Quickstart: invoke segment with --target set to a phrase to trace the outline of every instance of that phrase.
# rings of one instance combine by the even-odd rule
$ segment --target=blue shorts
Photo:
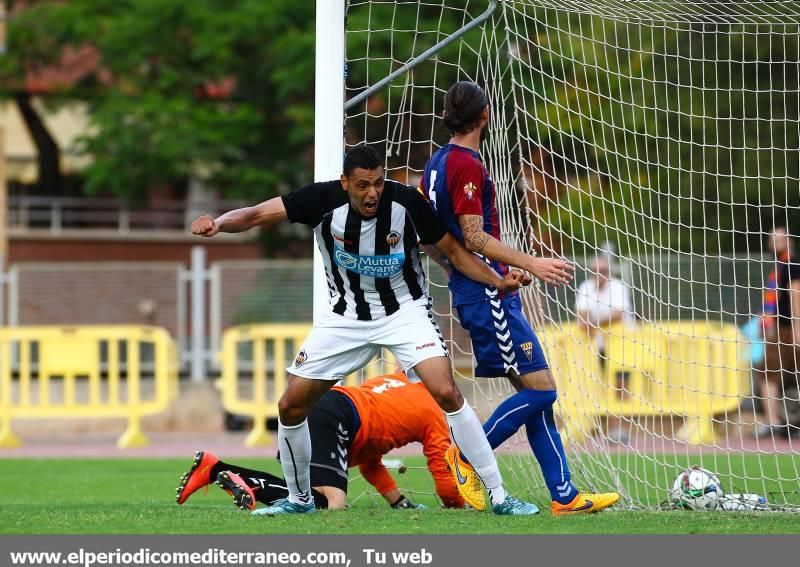
[[[519,295],[456,306],[461,326],[469,332],[476,364],[475,375],[482,377],[504,377],[512,368],[520,375],[549,368],[540,344],[523,312]]]

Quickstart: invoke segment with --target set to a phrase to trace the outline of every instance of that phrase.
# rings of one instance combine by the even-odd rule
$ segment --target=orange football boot
[[[208,485],[212,483],[211,476],[211,470],[213,466],[219,462],[218,458],[209,452],[205,451],[199,451],[195,454],[193,463],[189,471],[181,477],[179,486],[176,489],[177,493],[176,500],[179,505],[182,505],[193,493],[202,488],[208,491]]]

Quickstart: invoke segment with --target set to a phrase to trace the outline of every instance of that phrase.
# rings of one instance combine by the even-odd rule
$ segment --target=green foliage
[[[90,102],[92,129],[84,138],[83,150],[95,159],[86,172],[89,190],[110,189],[122,196],[134,198],[147,187],[194,175],[206,178],[232,196],[265,198],[275,193],[278,182],[295,183],[309,178],[308,165],[303,157],[313,137],[314,4],[243,0],[234,4],[221,0],[178,1],[173,0],[84,0],[80,2],[37,2],[14,18],[9,28],[9,55],[0,64],[0,78],[5,96],[18,87],[22,71],[58,63],[64,49],[92,45],[101,53],[99,68],[50,99],[52,105],[76,100]],[[230,95],[219,99],[202,96],[203,86],[233,84]]]
[[[754,11],[752,2],[743,8],[730,5],[730,17],[715,9],[701,18],[695,5],[682,2],[658,3],[660,14],[684,14],[669,21],[648,20],[646,3],[631,3],[640,17],[628,19],[597,16],[605,3],[589,3],[582,13],[564,7],[537,7],[528,0],[502,2],[483,35],[474,30],[374,97],[369,110],[355,109],[347,121],[352,140],[392,140],[389,163],[420,168],[434,149],[431,138],[442,144],[448,137],[435,118],[441,111],[441,96],[451,83],[465,77],[486,83],[498,116],[516,117],[491,135],[504,136],[513,152],[508,163],[518,176],[521,165],[543,148],[557,191],[537,206],[542,233],[559,232],[574,254],[591,254],[602,241],[616,241],[624,254],[643,254],[659,248],[707,255],[761,249],[760,235],[774,225],[800,223],[800,195],[796,187],[800,172],[800,83],[800,25],[774,8],[770,23],[741,15]],[[486,4],[457,0],[421,4],[410,2],[384,3],[352,2],[348,17],[348,56],[350,60],[350,88],[358,92],[479,14]],[[499,144],[490,139],[486,150]],[[518,133],[524,142],[515,146]]]
[[[484,81],[496,107],[515,118],[501,132],[513,149],[509,162],[515,173],[542,148],[558,190],[537,209],[544,232],[563,232],[573,244],[571,253],[588,253],[603,240],[617,241],[624,253],[644,253],[657,247],[704,254],[759,249],[758,234],[776,224],[800,222],[800,130],[796,127],[800,116],[800,24],[777,14],[748,22],[732,3],[729,15],[673,18],[670,22],[592,16],[600,4],[590,2],[582,13],[512,0],[501,2],[484,35],[474,30],[373,97],[368,106],[350,111],[347,123],[348,142],[391,140],[389,165],[421,168],[435,146],[448,138],[438,121],[444,89],[461,77]],[[55,105],[76,99],[90,102],[93,128],[84,139],[84,151],[95,156],[86,176],[90,190],[108,189],[133,198],[145,187],[197,174],[224,189],[228,196],[264,199],[274,194],[282,181],[291,186],[310,177],[306,157],[313,140],[314,11],[312,2],[129,0],[84,0],[80,2],[34,2],[10,23],[8,56],[0,60],[0,97],[18,88],[23,71],[57,62],[64,47],[94,45],[102,55],[99,69],[48,100]],[[465,0],[377,2],[350,0],[347,20],[348,96],[361,91],[481,13],[487,4]],[[197,97],[204,85],[235,84],[226,99]],[[660,11],[692,15],[691,3],[658,3]],[[644,3],[630,3],[644,15]]]
[[[394,144],[386,144],[390,167],[407,165],[420,170],[435,149],[432,142],[445,143],[449,135],[440,122],[444,93],[457,79],[479,79],[479,60],[486,47],[482,42],[480,29],[474,29],[458,40],[438,51],[435,55],[372,96],[368,104],[349,110],[347,119],[348,141],[354,143],[365,140],[377,145],[386,143],[387,136]],[[487,3],[464,0],[437,0],[429,2],[403,0],[398,2],[352,1],[348,10],[347,19],[348,94],[355,95],[421,54],[482,13],[486,9]]]
[[[558,201],[545,208],[541,220],[551,230],[564,231],[582,254],[606,239],[618,242],[623,253],[644,253],[656,247],[703,254],[760,249],[759,234],[774,225],[799,222],[797,180],[800,175],[800,134],[796,126],[800,107],[800,88],[797,70],[800,59],[800,25],[792,23],[773,25],[746,23],[709,22],[702,24],[615,21],[597,16],[541,9],[536,12],[536,42],[526,45],[516,68],[529,67],[534,71],[517,74],[534,95],[531,121],[523,126],[535,143],[543,145],[551,156],[560,189]]]

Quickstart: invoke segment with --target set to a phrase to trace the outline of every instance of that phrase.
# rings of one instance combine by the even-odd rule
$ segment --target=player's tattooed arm
[[[471,251],[481,253],[491,237],[483,229],[483,218],[478,215],[463,215],[459,217],[459,221],[464,238],[464,243],[467,249]]]
[[[286,220],[287,214],[283,201],[279,196],[254,206],[232,210],[220,216],[215,219],[209,215],[204,215],[194,220],[192,224],[192,233],[198,235],[209,237],[213,236],[219,232],[236,233],[245,231],[257,226],[270,226]]]
[[[466,247],[472,251],[483,254],[486,258],[525,270],[544,282],[556,285],[569,283],[573,276],[574,268],[570,263],[558,258],[547,258],[535,257],[512,248],[487,233],[483,229],[483,217],[479,215],[462,214],[458,218],[463,233]]]
[[[460,272],[472,280],[496,287],[502,291],[514,291],[530,282],[525,283],[522,273],[515,270],[510,272],[504,277],[499,276],[489,265],[474,254],[470,252],[450,233],[446,233],[435,245],[436,249],[448,258],[451,264]]]

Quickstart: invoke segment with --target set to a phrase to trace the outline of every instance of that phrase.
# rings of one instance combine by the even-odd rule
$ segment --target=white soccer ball
[[[674,482],[670,495],[671,502],[677,507],[694,510],[716,510],[720,505],[723,494],[721,482],[716,474],[699,466],[693,466],[679,473]]]

